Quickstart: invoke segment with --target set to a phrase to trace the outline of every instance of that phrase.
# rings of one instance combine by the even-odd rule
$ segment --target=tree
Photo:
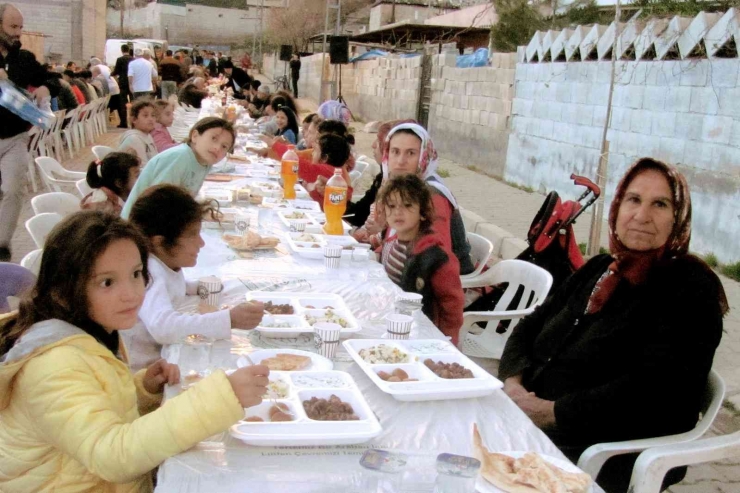
[[[546,29],[546,23],[536,8],[532,6],[525,0],[493,0],[499,17],[498,23],[492,26],[491,33],[492,44],[495,50],[503,52],[516,52],[518,46],[524,46],[528,44],[536,31]]]

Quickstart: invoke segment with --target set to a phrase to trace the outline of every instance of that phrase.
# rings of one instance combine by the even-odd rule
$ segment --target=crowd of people
[[[145,491],[151,489],[151,472],[159,463],[243,419],[243,410],[262,401],[270,370],[258,364],[227,375],[220,370],[160,407],[164,385],[179,382],[179,368],[160,359],[161,348],[195,332],[217,339],[229,339],[233,328],[253,329],[262,320],[263,304],[249,301],[215,313],[185,314],[176,311],[176,302],[197,288],[183,276],[183,268],[195,266],[204,243],[200,233],[203,218],[218,219],[218,202],[194,200],[209,170],[235,148],[237,130],[233,122],[215,115],[196,122],[185,142],[175,142],[168,131],[176,104],[198,106],[207,95],[205,83],[223,71],[222,84],[259,123],[267,148],[251,150],[278,159],[291,148],[298,154],[298,178],[321,206],[327,182],[338,170],[348,184],[356,159],[348,109],[332,100],[299,122],[296,100],[284,90],[274,94],[231,61],[202,53],[166,53],[157,65],[145,49],[130,56],[126,45],[112,72],[95,58],[81,71],[72,62],[62,69],[43,67],[19,47],[22,16],[13,6],[0,5],[0,74],[19,85],[36,88],[36,98],[52,98],[57,106],[80,104],[105,94],[120,96],[112,106],[127,127],[124,105],[132,95],[131,128],[122,134],[119,150],[89,164],[86,181],[93,191],[81,201],[82,211],[64,218],[47,239],[37,279],[15,312],[0,316],[0,474],[2,491],[80,490]],[[677,170],[655,159],[639,159],[617,185],[609,214],[610,252],[592,258],[538,308],[515,327],[506,345],[498,373],[507,395],[574,461],[591,444],[681,433],[694,427],[728,305],[720,280],[702,260],[690,254],[691,202],[687,182]],[[380,171],[361,199],[352,201],[353,188],[348,186],[348,212],[354,238],[375,250],[389,278],[403,290],[422,294],[422,312],[456,345],[466,304],[460,276],[475,270],[458,202],[438,172],[438,156],[430,133],[413,120],[383,122],[372,149]],[[3,196],[0,205],[0,255],[8,261],[10,237],[18,219],[23,183],[15,162],[25,157],[29,123],[0,107],[0,172]],[[609,460],[596,481],[610,493],[626,491],[635,454]],[[665,485],[681,480],[685,470],[670,471]],[[162,99],[152,98],[159,85]]]

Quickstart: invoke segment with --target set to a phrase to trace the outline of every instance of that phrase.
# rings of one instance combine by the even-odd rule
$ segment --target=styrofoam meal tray
[[[566,472],[573,473],[583,473],[583,471],[569,461],[543,454],[538,454],[541,458],[552,465],[558,467]],[[498,488],[479,475],[476,481],[476,493],[507,493],[506,491]],[[517,459],[522,457],[528,452],[520,451],[508,451],[504,452],[497,452],[506,455]],[[589,493],[593,493],[593,482],[588,491]]]
[[[250,416],[258,416],[264,419],[269,418],[269,410],[276,402],[286,404],[294,414],[292,422],[251,422],[241,421],[229,428],[231,435],[249,445],[260,446],[342,445],[363,443],[382,433],[382,428],[351,376],[345,372],[335,371],[326,372],[270,372],[270,381],[279,380],[288,385],[288,394],[286,398],[273,400],[265,399],[261,404],[245,409],[245,419]],[[321,421],[308,418],[302,403],[313,397],[328,399],[331,395],[335,395],[352,406],[354,413],[361,419],[356,421]]]
[[[396,399],[402,401],[420,401],[469,398],[488,395],[497,389],[502,388],[503,384],[463,354],[451,343],[440,340],[428,340],[352,339],[343,343],[349,354],[379,389],[391,395]],[[409,357],[405,363],[388,363],[368,364],[359,354],[361,350],[381,345],[381,344],[395,348]],[[439,377],[426,367],[423,362],[428,358],[446,363],[456,363],[472,371],[474,378],[466,379],[446,379]],[[390,373],[397,368],[403,369],[412,378],[417,378],[419,382],[388,382],[381,379],[376,372],[383,371]]]
[[[287,199],[271,197],[264,197],[262,204],[265,206],[270,206],[275,209],[292,211],[296,210],[303,211],[311,211],[320,212],[320,207],[318,203],[312,200],[294,199]]]
[[[253,291],[247,293],[246,297],[248,301],[256,300],[264,303],[270,301],[274,304],[290,304],[293,309],[293,315],[264,315],[261,323],[255,328],[267,337],[282,338],[296,337],[301,333],[308,333],[313,332],[313,324],[325,318],[329,310],[337,317],[343,319],[344,325],[339,336],[345,337],[361,330],[361,326],[341,296],[329,293],[264,292]],[[289,324],[291,327],[270,327],[278,324]]]
[[[290,229],[290,225],[291,221],[298,221],[306,224],[306,228],[312,227],[317,228],[318,224],[309,213],[308,211],[286,210],[278,210],[277,215],[282,224],[287,228]]]
[[[202,222],[203,228],[214,229],[234,229],[234,220],[236,216],[240,211],[244,211],[245,210],[233,207],[222,207],[218,210],[224,214],[224,219],[219,222],[211,220],[210,215],[207,215]]]
[[[287,348],[282,349],[264,349],[255,351],[249,354],[250,359],[254,364],[258,365],[265,359],[273,357],[280,353],[307,356],[311,358],[311,363],[308,367],[301,370],[301,372],[319,372],[328,371],[333,369],[333,362],[329,359],[318,354],[306,351]],[[249,366],[249,362],[245,357],[243,364],[237,358],[237,367]]]
[[[281,198],[283,194],[283,189],[278,182],[266,178],[264,179],[247,179],[247,188],[251,189],[253,194],[258,194],[264,197],[272,197]]]
[[[290,232],[287,236],[287,241],[292,250],[303,257],[312,259],[321,260],[324,258],[323,247],[330,244],[340,245],[343,247],[342,256],[350,259],[355,248],[359,248],[359,242],[350,236],[336,236],[302,232]]]

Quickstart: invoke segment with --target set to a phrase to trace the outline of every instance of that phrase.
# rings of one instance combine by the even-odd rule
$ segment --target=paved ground
[[[526,192],[471,170],[442,156],[439,166],[450,174],[445,180],[462,206],[524,239],[532,218],[539,208],[544,197],[537,193]],[[740,406],[740,303],[740,284],[722,277],[731,305],[731,312],[725,320],[725,334],[715,357],[714,367],[723,377],[728,387],[728,398],[734,405],[726,405],[712,427],[710,435],[726,434],[740,430],[740,415],[736,411]],[[670,493],[740,493],[740,457],[736,459],[690,468],[686,480],[670,489]],[[19,262],[24,255],[36,247],[22,224],[32,216],[30,201],[33,194],[29,193],[28,200],[24,207],[12,244],[14,262]],[[71,160],[65,155],[64,165],[68,170],[86,171],[88,164],[94,159],[89,146]],[[355,124],[356,150],[361,154],[372,156],[371,145],[376,135],[362,132],[363,124]],[[98,139],[97,144],[116,147],[121,133],[117,128]],[[585,215],[576,226],[576,236],[582,242],[587,238],[590,216]],[[300,99],[298,103],[304,115],[316,109],[316,104],[309,100]],[[64,191],[77,194],[72,188]]]

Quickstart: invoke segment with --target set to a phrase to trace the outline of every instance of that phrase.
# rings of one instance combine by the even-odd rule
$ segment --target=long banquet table
[[[382,433],[368,443],[350,446],[296,447],[258,447],[245,445],[225,432],[201,443],[192,449],[167,460],[159,467],[156,493],[331,492],[389,492],[433,491],[435,472],[433,466],[436,455],[444,452],[471,456],[472,452],[472,426],[477,424],[489,449],[493,451],[533,451],[560,459],[566,459],[555,446],[500,389],[483,398],[421,402],[401,402],[380,391],[340,347],[334,362],[335,369],[349,372],[383,427]],[[291,254],[289,246],[283,243],[274,251],[255,252],[252,258],[242,258],[224,244],[218,229],[203,229],[205,244],[196,267],[185,270],[186,277],[193,279],[207,275],[217,275],[225,281],[222,302],[231,303],[242,300],[246,292],[257,290],[336,293],[343,297],[363,328],[355,338],[380,338],[385,331],[383,316],[393,311],[395,297],[399,290],[387,277],[377,261],[353,262],[344,260],[339,270],[325,270],[322,261],[302,258]],[[237,355],[263,348],[290,348],[312,350],[313,339],[306,335],[290,339],[266,338],[256,331],[234,330],[231,341],[218,341],[214,347],[213,365],[235,369]],[[409,470],[395,488],[379,486],[359,464],[359,459],[369,447],[401,451],[410,457]],[[252,216],[252,223],[261,233],[283,235],[287,230],[264,210],[261,215],[254,206],[245,206]],[[410,338],[445,339],[444,335],[424,316],[417,317]],[[163,349],[163,355],[173,362],[177,362],[178,346]],[[190,299],[182,304],[181,310],[192,310],[198,299]],[[167,397],[175,395],[178,390],[168,389]],[[593,493],[603,491],[594,484]],[[206,187],[220,186],[208,182]]]

